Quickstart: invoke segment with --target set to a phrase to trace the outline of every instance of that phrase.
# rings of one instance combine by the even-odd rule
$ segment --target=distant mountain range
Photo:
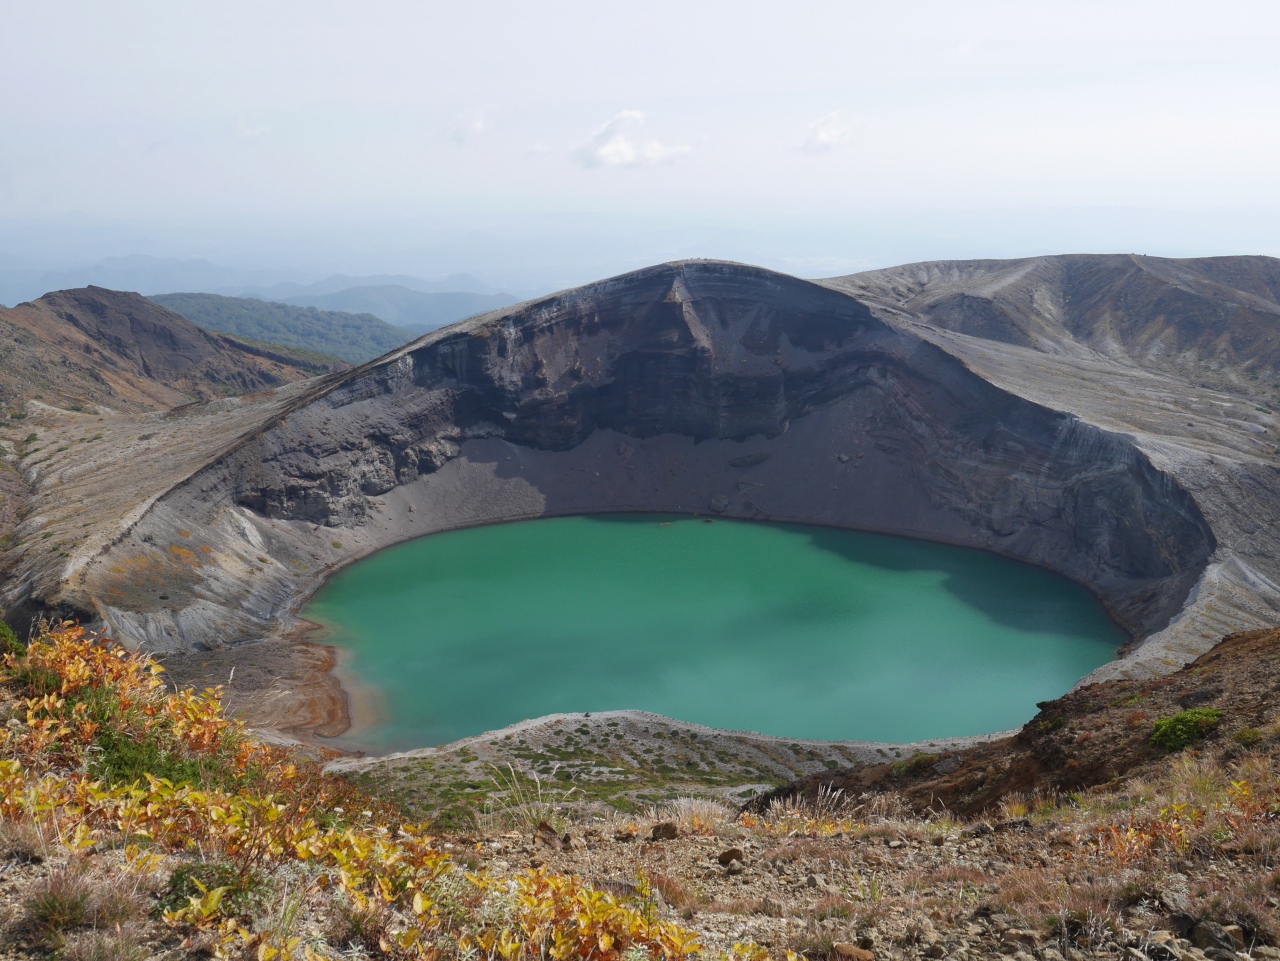
[[[314,283],[304,284],[289,282],[278,283],[268,287],[258,286],[248,286],[236,289],[225,289],[217,292],[247,296],[259,296],[265,299],[284,301],[298,297],[311,297],[334,293],[351,288],[367,286],[374,287],[397,286],[425,293],[447,293],[496,294],[501,293],[468,273],[454,273],[439,281],[426,281],[412,276],[384,274],[360,276],[336,274]]]
[[[397,286],[424,293],[458,293],[497,295],[501,292],[470,275],[457,273],[433,282],[412,276],[383,274],[362,276],[336,274],[319,281],[295,271],[232,268],[201,259],[160,258],[143,255],[106,258],[94,263],[56,270],[0,268],[0,305],[32,301],[48,292],[93,285],[118,290],[136,291],[146,295],[185,291],[256,297],[278,301],[298,297],[310,298],[360,286]]]
[[[311,292],[279,302],[251,296],[233,297],[209,293],[188,292],[153,295],[148,299],[209,330],[253,340],[316,351],[354,363],[368,361],[406,343],[423,334],[471,316],[515,303],[511,296],[460,292],[424,293],[396,284],[347,288],[328,293]]]

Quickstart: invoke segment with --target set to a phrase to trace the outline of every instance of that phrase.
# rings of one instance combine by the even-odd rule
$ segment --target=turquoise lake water
[[[903,741],[994,732],[1018,726],[1035,714],[1035,702],[1063,695],[1082,675],[1111,659],[1126,639],[1087,590],[1057,575],[984,552],[888,536],[816,527],[652,515],[609,515],[528,521],[436,534],[386,549],[336,574],[301,613],[327,626],[325,640],[349,651],[348,673],[375,693],[381,719],[352,733],[360,745],[377,752],[436,745],[550,713],[641,709],[700,724],[797,738]]]

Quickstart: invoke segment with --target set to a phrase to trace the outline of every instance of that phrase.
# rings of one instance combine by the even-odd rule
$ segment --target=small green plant
[[[1223,714],[1219,711],[1211,708],[1195,708],[1183,711],[1170,717],[1159,719],[1154,722],[1150,742],[1154,746],[1170,751],[1180,750],[1203,738],[1217,727]]]
[[[193,862],[174,871],[153,912],[158,916],[189,907],[193,899],[198,901],[212,891],[223,890],[220,902],[232,915],[249,916],[263,905],[269,892],[266,880],[256,871],[250,868],[215,862]]]
[[[5,622],[0,619],[0,655],[9,654],[20,656],[25,652],[25,646],[19,639],[11,627]]]
[[[938,762],[938,756],[921,752],[917,752],[907,759],[894,762],[890,767],[890,772],[892,776],[896,777],[923,772]]]
[[[207,784],[217,781],[216,772],[211,770],[202,758],[176,756],[160,732],[149,732],[143,736],[106,726],[97,736],[96,743],[100,750],[92,765],[94,775],[112,784],[127,784],[144,780],[148,774],[177,783]]]
[[[1234,733],[1232,737],[1235,742],[1246,747],[1254,747],[1262,741],[1263,737],[1261,732],[1252,728],[1242,728]]]

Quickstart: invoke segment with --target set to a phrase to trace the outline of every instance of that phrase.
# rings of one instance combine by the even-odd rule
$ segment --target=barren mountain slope
[[[859,296],[890,302],[940,328],[1053,353],[1068,353],[1083,347],[1110,357],[1124,357],[1143,367],[1176,372],[1200,385],[1244,389],[1255,395],[1273,395],[1280,370],[1280,260],[1266,257],[1230,257],[1178,260],[1130,255],[1068,255],[1008,261],[946,261],[909,265],[837,278],[827,282]]]
[[[59,405],[101,405],[121,412],[171,408],[188,402],[267,389],[317,374],[323,369],[291,359],[284,354],[211,333],[136,294],[90,287],[48,294],[34,302],[0,310],[0,399],[13,406],[38,395],[47,403]]]
[[[81,477],[89,498],[100,504],[119,503],[121,515],[147,501],[139,487],[155,486],[186,462],[186,453],[221,436],[213,429],[194,439],[187,428],[203,422],[199,416],[184,424],[166,412],[152,429],[136,428],[131,418],[217,397],[255,392],[307,378],[328,369],[294,359],[284,352],[211,333],[135,294],[92,287],[49,294],[35,302],[0,310],[0,553],[12,549],[31,560],[35,547],[13,532],[22,514],[48,524],[48,507],[67,517],[85,513],[83,498],[64,485],[62,475],[45,488],[43,502],[31,503],[24,472],[38,476],[38,466],[63,453]],[[81,540],[89,526],[81,518],[74,533],[42,545],[40,564],[57,564],[69,543]],[[136,457],[138,437],[153,441],[154,463]],[[0,554],[0,572],[9,566]],[[45,430],[57,423],[61,434]]]

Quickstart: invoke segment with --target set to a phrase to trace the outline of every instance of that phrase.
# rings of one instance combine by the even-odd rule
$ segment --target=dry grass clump
[[[705,907],[709,902],[707,896],[699,890],[687,879],[664,873],[651,874],[648,880],[651,888],[661,896],[665,903],[686,919],[692,916],[694,912]]]
[[[773,834],[818,835],[828,836],[865,830],[866,820],[878,816],[869,806],[881,804],[879,798],[855,800],[843,791],[823,785],[815,796],[774,798],[760,816],[743,814],[742,821],[746,827]]]
[[[143,961],[152,953],[141,944],[139,932],[134,927],[122,928],[110,931],[96,930],[72,934],[66,938],[58,954],[60,961]]]
[[[27,893],[23,903],[23,926],[42,943],[53,948],[61,947],[77,929],[92,929],[72,938],[77,944],[88,945],[112,940],[104,932],[110,933],[119,942],[120,932],[146,916],[147,904],[139,879],[126,873],[107,878],[92,876],[82,863],[73,860],[36,882]],[[90,950],[85,946],[75,950]]]
[[[738,818],[737,811],[726,803],[709,798],[685,796],[647,810],[645,818],[651,827],[653,823],[674,822],[682,835],[719,835],[736,825]]]
[[[10,818],[0,818],[0,859],[37,864],[41,863],[49,857],[51,846],[38,825]]]
[[[339,896],[334,900],[329,922],[324,931],[324,939],[331,945],[358,952],[376,952],[380,941],[386,938],[385,918],[367,905],[358,904],[347,898]]]
[[[535,833],[539,824],[548,824],[560,835],[566,831],[573,808],[575,791],[574,787],[562,788],[545,781],[535,772],[524,774],[508,763],[505,770],[494,766],[491,780],[494,787],[486,799],[484,809],[476,815],[476,825],[481,834],[494,835],[512,831],[528,834]]]
[[[765,861],[773,863],[807,862],[824,861],[831,863],[846,864],[852,862],[853,850],[847,846],[840,846],[825,838],[815,838],[797,837],[788,839],[765,850],[762,856]]]

